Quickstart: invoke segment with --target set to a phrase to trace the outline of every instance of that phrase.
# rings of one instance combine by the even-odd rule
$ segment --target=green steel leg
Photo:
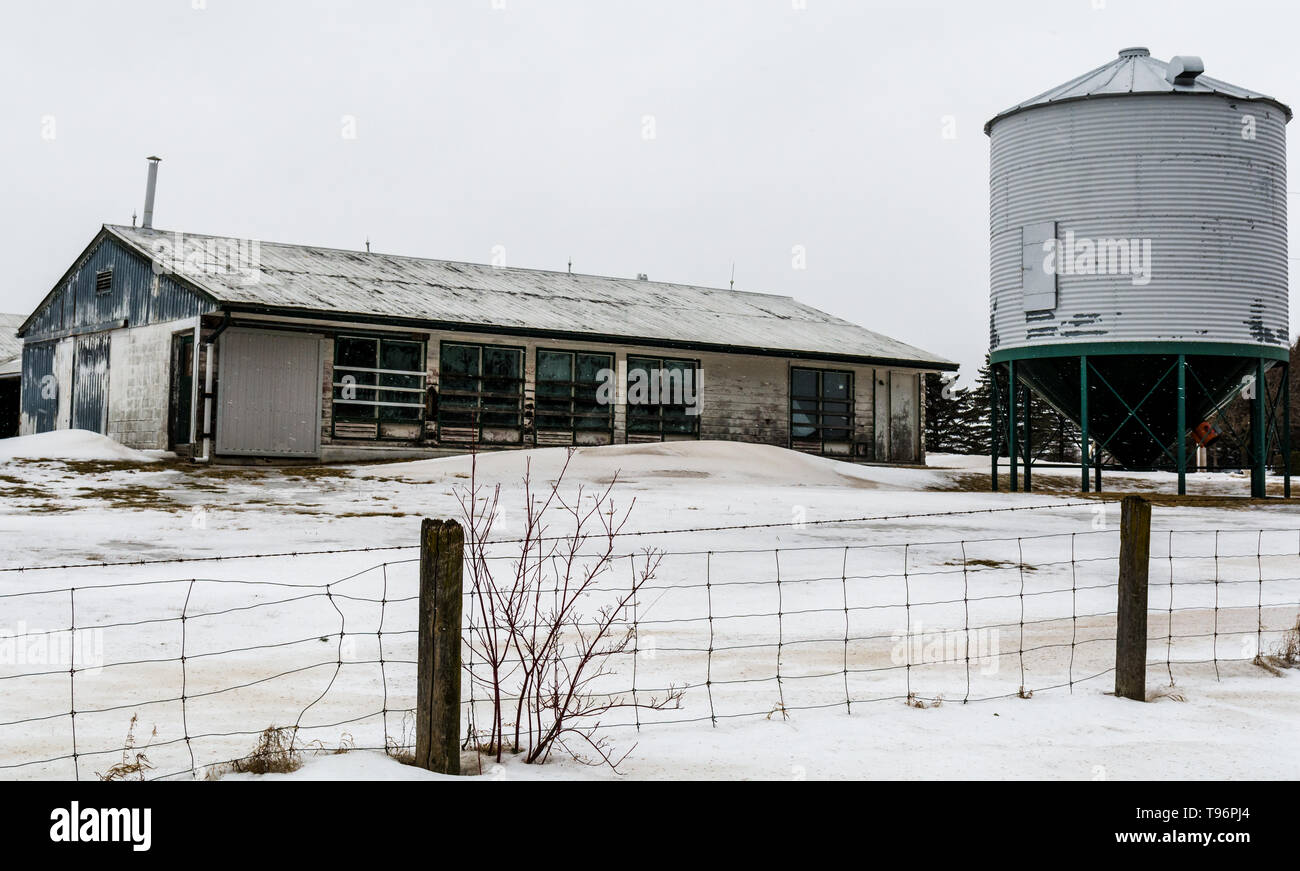
[[[1283,431],[1281,436],[1283,456],[1284,491],[1284,498],[1291,499],[1291,451],[1290,384],[1290,366],[1288,362],[1283,369],[1282,401],[1283,405]]]
[[[1032,444],[1032,433],[1031,394],[1027,385],[1022,385],[1023,405],[1024,459],[1023,488],[1025,492],[1032,492],[1032,461],[1033,457]]]
[[[1186,409],[1186,360],[1184,355],[1180,355],[1178,359],[1177,398],[1177,457],[1178,495],[1186,495],[1186,473],[1187,465],[1186,450],[1187,432]]]
[[[1019,489],[1018,449],[1016,386],[1016,366],[1015,361],[1011,359],[1008,363],[1008,436],[1010,489],[1013,493]]]
[[[998,386],[997,369],[996,365],[990,365],[991,392],[990,427],[991,479],[991,489],[994,493],[999,490],[998,470],[999,450],[1000,418],[1000,394]]]
[[[1252,475],[1252,498],[1265,498],[1267,494],[1266,489],[1266,455],[1265,408],[1267,387],[1264,377],[1264,358],[1259,358],[1256,363],[1255,393],[1252,408]]]
[[[1080,418],[1081,440],[1081,492],[1085,493],[1089,492],[1089,438],[1088,381],[1088,362],[1086,356],[1081,356],[1080,361]]]

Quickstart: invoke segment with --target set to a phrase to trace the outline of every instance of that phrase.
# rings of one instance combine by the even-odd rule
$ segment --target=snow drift
[[[145,463],[158,462],[157,457],[145,452],[129,448],[110,438],[87,430],[74,429],[55,431],[0,440],[0,461],[7,461],[16,459],[78,461],[121,461]]]

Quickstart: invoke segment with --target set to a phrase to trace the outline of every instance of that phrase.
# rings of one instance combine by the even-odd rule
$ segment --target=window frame
[[[631,374],[633,370],[632,360],[655,361],[659,370],[665,370],[669,362],[686,364],[694,374],[696,389],[696,409],[700,407],[702,399],[699,392],[701,364],[700,359],[628,353],[625,357],[626,369],[623,380],[625,414],[624,419],[624,436],[630,439],[634,436],[642,438],[657,436],[663,442],[668,435],[681,439],[701,439],[701,414],[686,414],[684,405],[680,406],[683,410],[681,417],[691,424],[690,430],[665,430],[665,412],[678,407],[661,403],[651,406],[656,411],[652,416],[655,427],[647,429],[633,429],[633,408],[642,408],[629,402]]]
[[[494,441],[493,444],[523,444],[526,420],[525,407],[525,391],[527,380],[527,346],[484,343],[470,341],[439,339],[437,405],[434,417],[439,442],[448,441],[444,435],[444,416],[447,410],[446,372],[443,363],[443,351],[447,346],[475,348],[478,353],[478,375],[453,377],[473,377],[478,383],[478,390],[464,395],[477,397],[478,401],[473,410],[475,422],[473,439],[468,441],[452,438],[449,442],[457,444],[482,444],[484,429],[518,430],[518,439],[511,441]],[[484,425],[482,400],[485,394],[482,390],[484,351],[490,350],[517,352],[519,361],[519,375],[516,380],[518,385],[517,423],[513,426],[501,425]],[[453,407],[452,412],[466,413],[467,409]],[[487,409],[492,413],[512,413],[496,409]],[[486,394],[493,398],[507,394]],[[451,428],[460,429],[467,428],[453,424]],[[463,394],[457,392],[452,395],[458,396]]]
[[[586,414],[575,411],[578,398],[575,394],[579,386],[594,386],[598,389],[602,381],[581,382],[576,379],[577,360],[580,355],[605,358],[608,362],[607,368],[614,372],[617,378],[617,354],[613,351],[597,351],[586,349],[536,346],[534,350],[534,402],[533,429],[535,443],[540,433],[555,434],[568,433],[575,442],[579,434],[595,433],[609,435],[611,442],[615,429],[615,412],[616,400],[608,404],[604,415]],[[570,357],[570,380],[566,382],[545,382],[553,384],[567,384],[569,388],[568,412],[542,411],[542,400],[564,399],[557,397],[542,397],[541,354],[564,354]],[[568,427],[542,426],[543,417],[568,417]],[[598,420],[604,418],[606,426],[579,427],[575,424],[578,418]]]
[[[853,370],[819,367],[790,365],[788,379],[788,414],[790,446],[816,444],[820,453],[825,453],[826,444],[841,444],[849,446],[851,451],[856,431],[856,374]],[[843,375],[847,379],[847,396],[843,399],[828,399],[825,394],[824,378],[826,374]],[[795,372],[810,372],[816,375],[816,396],[795,395]],[[807,436],[795,436],[795,413],[814,416],[813,433]],[[827,411],[825,405],[829,402],[841,403],[847,406],[846,411]],[[794,406],[797,401],[816,401],[815,411]],[[845,424],[828,424],[825,419],[830,416],[846,418]],[[845,438],[826,438],[827,431],[846,432]],[[806,422],[798,426],[810,426]]]
[[[367,441],[393,440],[410,441],[410,435],[384,435],[385,425],[414,426],[419,428],[421,438],[427,415],[426,400],[428,385],[428,338],[414,335],[359,332],[344,332],[333,335],[333,352],[331,358],[331,437]],[[339,365],[340,340],[375,341],[375,361],[377,365],[383,358],[383,342],[390,342],[419,345],[423,371],[391,370],[379,366],[371,367]],[[375,435],[369,439],[351,434],[340,436],[336,430],[339,423],[364,424],[375,423]],[[376,376],[376,384],[348,384],[339,380],[339,370],[372,373]],[[338,389],[348,386],[374,392],[375,401],[341,399],[336,394]],[[380,412],[385,407],[418,408],[418,415],[413,419],[384,419]],[[378,384],[379,377],[385,374],[401,377],[419,378],[419,387],[410,387]],[[406,403],[385,402],[378,399],[381,393],[397,393],[410,395],[413,401]],[[371,416],[347,412],[348,408],[371,408]]]

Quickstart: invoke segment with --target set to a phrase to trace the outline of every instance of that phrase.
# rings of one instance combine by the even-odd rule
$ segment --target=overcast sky
[[[962,363],[966,384],[987,348],[988,144],[981,125],[996,112],[1109,61],[1122,46],[1145,45],[1159,58],[1199,53],[1210,75],[1291,102],[1300,101],[1296,4],[1099,0],[872,3],[824,0],[443,0],[423,3],[214,0],[9,3],[0,39],[0,129],[6,194],[0,224],[7,268],[0,284],[0,311],[29,312],[104,223],[126,223],[142,208],[147,154],[162,155],[155,224],[159,228],[360,249],[368,236],[375,251],[486,263],[502,245],[508,265],[576,271],[726,287],[734,261],[736,288],[787,295]],[[806,250],[806,269],[795,269],[794,246]],[[945,115],[955,119],[955,138],[942,136]]]

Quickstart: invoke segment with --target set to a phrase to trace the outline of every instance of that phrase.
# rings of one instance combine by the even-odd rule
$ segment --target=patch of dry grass
[[[1282,670],[1300,667],[1300,617],[1297,617],[1296,625],[1285,632],[1274,651],[1267,654],[1262,652],[1255,657],[1254,664],[1277,676],[1281,676]]]
[[[252,752],[241,758],[208,770],[207,779],[214,780],[229,773],[243,773],[259,775],[278,773],[290,773],[299,769],[302,764],[302,752],[296,745],[296,730],[290,727],[278,727],[271,725],[259,735],[258,742]]]
[[[138,714],[133,714],[130,721],[122,755],[122,761],[111,766],[105,773],[96,772],[96,777],[102,781],[144,781],[146,772],[154,767],[143,750],[148,748],[137,748],[135,730],[138,724]],[[157,737],[157,730],[155,726],[151,733],[150,742]]]
[[[147,486],[80,486],[70,498],[78,499],[99,500],[107,502],[114,508],[143,510],[188,511],[190,507],[176,501],[160,489]]]
[[[1021,569],[1032,572],[1039,571],[1038,566],[1025,563],[1019,563],[1003,560],[996,560],[984,558],[969,558],[964,561],[965,566],[980,569]],[[954,566],[964,565],[961,560],[950,560],[943,563],[943,565]]]

